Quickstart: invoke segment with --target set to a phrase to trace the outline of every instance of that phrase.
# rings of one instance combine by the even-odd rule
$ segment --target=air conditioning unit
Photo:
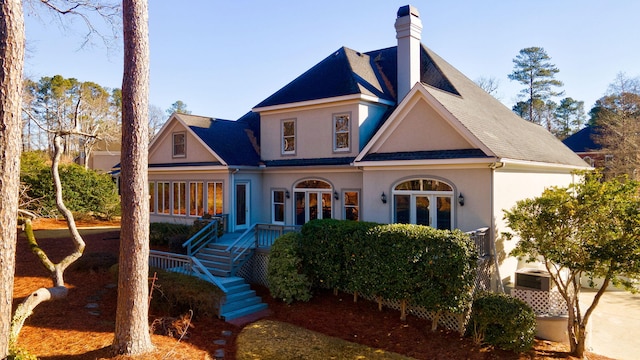
[[[550,291],[553,285],[550,274],[546,270],[534,269],[522,269],[515,272],[515,289],[530,290]]]

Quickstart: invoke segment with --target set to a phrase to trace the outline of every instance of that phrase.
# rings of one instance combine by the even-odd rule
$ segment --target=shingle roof
[[[593,139],[593,135],[597,132],[597,127],[587,126],[574,134],[563,140],[563,143],[573,151],[577,153],[596,151],[601,150],[601,145],[595,143]]]
[[[371,56],[342,47],[313,67],[255,106],[257,108],[313,100],[356,94],[365,94],[391,101],[395,101],[395,97],[379,71],[375,69]]]
[[[429,49],[423,46],[434,67],[438,69],[442,78],[448,81],[457,93],[449,92],[441,86],[433,86],[427,83],[424,87],[432,96],[497,157],[501,158],[584,167],[584,162],[572,151],[545,129],[540,126],[522,119],[464,75]]]
[[[259,138],[259,125],[259,114],[249,113],[236,121],[224,120],[192,115],[182,114],[176,115],[213,151],[219,156],[229,165],[235,165],[258,166],[260,161],[258,140]]]
[[[363,159],[363,161],[387,161],[410,160],[432,160],[455,159],[459,159],[463,158],[467,159],[474,158],[489,158],[481,149],[460,149],[458,150],[448,150],[426,151],[403,152],[387,153],[373,153],[366,155]]]
[[[327,166],[344,165],[348,165],[352,163],[355,158],[353,157],[342,157],[336,158],[330,157],[332,158],[320,158],[298,159],[271,160],[263,162],[266,167],[274,167],[297,166]]]

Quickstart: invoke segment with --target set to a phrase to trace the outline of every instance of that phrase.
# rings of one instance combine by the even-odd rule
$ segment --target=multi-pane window
[[[153,182],[149,182],[149,209],[150,213],[154,213],[155,211],[155,196],[156,198],[155,189],[155,183]]]
[[[343,195],[345,216],[343,217],[347,220],[351,220],[358,221],[359,219],[359,192],[355,191],[345,191]]]
[[[173,215],[186,215],[186,182],[173,182]]]
[[[204,211],[204,182],[191,182],[189,185],[189,216],[202,216]]]
[[[350,148],[350,114],[340,114],[338,115],[334,115],[333,120],[333,139],[334,151],[348,151]]]
[[[170,182],[158,182],[157,184],[158,190],[158,208],[157,212],[161,214],[170,214]]]
[[[281,190],[274,190],[272,193],[272,206],[273,210],[272,215],[272,223],[284,223],[285,209],[285,191]]]
[[[295,120],[282,120],[282,154],[294,154],[296,150],[295,144],[296,140],[296,124]]]
[[[178,133],[173,133],[173,157],[185,157],[186,155],[186,133],[184,132],[176,132]]]
[[[211,215],[223,214],[223,189],[222,182],[207,182],[207,213]]]
[[[439,229],[452,229],[453,223],[453,188],[448,184],[439,180],[433,179],[415,179],[400,183],[393,188],[394,223],[408,223],[429,226]]]

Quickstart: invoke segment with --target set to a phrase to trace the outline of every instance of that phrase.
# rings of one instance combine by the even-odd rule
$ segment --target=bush
[[[216,316],[220,305],[220,301],[224,294],[217,286],[193,276],[166,271],[152,267],[149,271],[151,277],[156,273],[156,278],[151,300],[151,307],[156,311],[171,316],[178,316],[192,310],[195,316]]]
[[[289,304],[296,300],[301,301],[308,301],[311,297],[311,283],[305,274],[301,274],[301,259],[299,255],[300,243],[301,234],[293,232],[282,235],[276,239],[271,248],[269,256],[268,271],[267,277],[268,277],[269,288],[273,298],[280,299]]]
[[[59,170],[62,187],[63,199],[68,209],[75,213],[90,214],[97,217],[109,219],[120,213],[120,203],[116,184],[110,175],[97,172],[93,170],[87,170],[83,167],[73,163],[59,165]],[[22,155],[21,162],[21,181],[27,188],[26,196],[31,199],[37,199],[37,201],[29,204],[28,209],[44,216],[58,216],[59,213],[55,204],[55,192],[49,162],[43,152],[27,152]]]
[[[150,229],[149,240],[151,246],[170,246],[172,242],[180,241],[178,240],[181,235],[185,242],[188,238],[190,231],[190,226],[188,225],[171,223],[150,223]],[[182,243],[179,243],[180,248]]]
[[[505,350],[524,352],[530,350],[533,346],[536,324],[535,313],[527,304],[520,300],[505,294],[493,293],[482,293],[474,300],[472,313],[468,329],[476,343],[486,343]]]

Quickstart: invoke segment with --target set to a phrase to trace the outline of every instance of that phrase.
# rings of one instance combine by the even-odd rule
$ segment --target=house
[[[504,231],[503,210],[512,207],[517,200],[540,195],[546,186],[566,186],[574,180],[573,170],[588,168],[583,160],[543,128],[520,118],[421,42],[422,25],[419,12],[412,5],[399,8],[395,22],[397,46],[362,53],[343,46],[234,121],[183,114],[173,114],[149,146],[150,216],[152,222],[190,222],[206,213],[227,215],[227,232],[237,232],[258,223],[301,225],[317,217],[393,223],[412,223],[466,231],[488,227],[498,253],[500,274],[494,280],[495,287],[511,280],[520,263],[506,255],[514,244],[505,243],[499,234]]]
[[[608,157],[603,153],[601,145],[596,143],[594,139],[597,135],[598,127],[589,125],[563,140],[563,143],[579,156],[588,164],[593,167],[598,167],[603,168]]]

